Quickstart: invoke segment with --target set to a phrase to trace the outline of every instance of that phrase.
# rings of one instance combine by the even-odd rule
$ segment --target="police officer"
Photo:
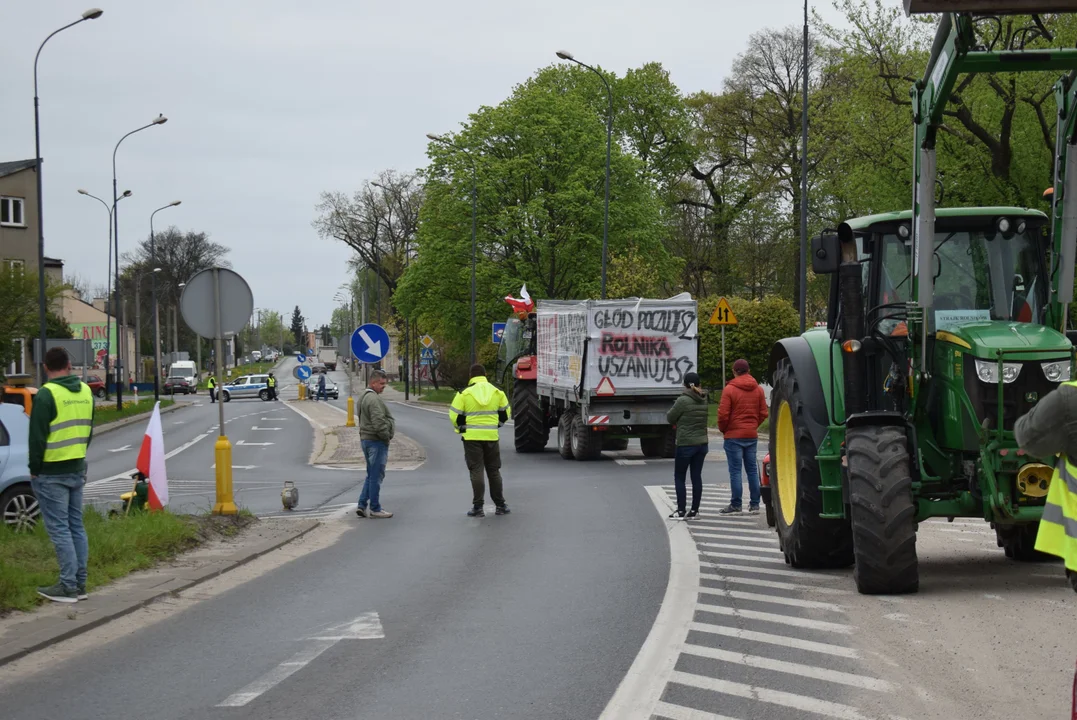
[[[48,380],[36,395],[30,416],[29,465],[32,486],[40,506],[46,530],[55,548],[60,569],[59,583],[38,589],[39,595],[56,602],[73,603],[88,597],[86,593],[88,542],[83,523],[83,490],[86,480],[86,456],[92,433],[94,402],[91,389],[73,375],[67,353],[63,348],[51,348],[44,357]]]
[[[269,397],[270,400],[277,400],[276,387],[276,380],[272,372],[268,373],[267,385]]]
[[[455,432],[463,436],[465,460],[470,473],[473,490],[473,507],[466,514],[471,517],[484,517],[484,501],[485,497],[484,468],[490,484],[490,494],[496,506],[496,515],[504,515],[510,512],[503,495],[498,429],[509,419],[508,400],[503,392],[487,380],[484,367],[479,363],[471,367],[468,387],[455,395],[449,414]]]
[[[1040,400],[1029,413],[1018,419],[1014,429],[1016,438],[1021,448],[1032,455],[1047,458],[1058,455],[1046,502],[1037,533],[1035,550],[1064,558],[1067,577],[1077,592],[1077,463],[1077,381],[1063,383]]]
[[[207,384],[211,400],[211,404],[216,401],[216,380],[214,375],[210,375],[208,379]]]

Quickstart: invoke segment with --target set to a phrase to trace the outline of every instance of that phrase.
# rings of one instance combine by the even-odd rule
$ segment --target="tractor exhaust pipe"
[[[866,365],[861,345],[864,334],[865,322],[863,302],[862,265],[855,261],[855,239],[849,226],[844,225],[838,230],[841,238],[843,261],[839,268],[839,291],[843,310],[842,321],[844,380],[846,418],[866,410]]]

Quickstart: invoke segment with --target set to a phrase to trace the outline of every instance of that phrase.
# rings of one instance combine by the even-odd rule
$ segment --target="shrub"
[[[776,296],[770,296],[758,302],[737,298],[728,298],[732,310],[738,321],[738,325],[726,326],[726,377],[722,378],[721,326],[712,326],[707,322],[718,303],[718,298],[701,299],[698,303],[700,318],[699,373],[704,387],[720,389],[732,376],[732,365],[737,358],[748,360],[751,374],[760,382],[769,382],[770,378],[765,376],[771,349],[778,340],[799,334],[799,315],[790,302]]]

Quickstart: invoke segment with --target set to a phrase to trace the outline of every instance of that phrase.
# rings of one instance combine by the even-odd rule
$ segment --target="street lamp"
[[[35,159],[38,231],[38,276],[40,351],[38,362],[38,371],[39,387],[45,383],[44,356],[46,345],[47,331],[46,281],[44,257],[43,206],[42,160],[41,155],[38,79],[38,62],[41,52],[45,45],[53,36],[86,20],[98,19],[103,13],[102,9],[92,8],[85,11],[79,19],[56,30],[46,37],[37,50],[34,62],[34,113],[35,135]]]
[[[476,265],[477,249],[476,238],[477,216],[477,167],[474,157],[470,151],[444,135],[439,135],[427,133],[428,139],[454,148],[464,153],[472,167],[472,187],[471,198],[472,202],[471,259],[471,350],[470,358],[473,366],[476,361]]]
[[[157,292],[157,279],[156,272],[160,269],[155,269],[151,288],[154,319],[154,360],[153,364],[154,380],[154,395],[155,401],[159,400],[160,366],[160,353],[161,349],[160,342],[159,312]],[[153,227],[153,220],[156,213],[162,210],[181,205],[181,200],[176,200],[153,211],[150,218],[150,242],[151,262],[156,263],[155,240],[155,235]]]
[[[601,291],[601,298],[605,300],[606,296],[608,249],[608,234],[610,179],[610,162],[613,116],[613,103],[612,90],[609,83],[603,74],[593,67],[575,59],[571,52],[564,50],[556,51],[557,57],[573,62],[593,72],[600,77],[606,87],[609,101],[607,120],[607,140],[605,174],[605,195],[603,241],[602,246]]]
[[[150,123],[129,132],[120,138],[114,149],[112,164],[113,171],[112,178],[114,203],[117,199],[116,155],[119,147],[126,138],[136,133],[156,125],[163,125],[168,119],[160,113],[159,116]],[[117,259],[115,275],[115,294],[119,295],[119,262],[118,213],[114,210],[112,219],[114,231],[113,236],[114,248]],[[117,409],[122,412],[122,380],[120,372],[122,365],[123,332],[118,333],[118,347],[120,351],[117,364]]]
[[[158,267],[148,271],[135,274],[135,295],[136,339],[135,337],[136,351],[135,355],[136,359],[135,378],[138,381],[145,378],[142,372],[142,364],[138,361],[141,356],[141,316],[140,312],[141,304],[141,279],[146,275],[153,275],[154,284],[156,280],[156,274],[161,272],[161,268]]]
[[[96,200],[104,206],[109,216],[108,231],[109,235],[108,248],[108,270],[106,278],[112,275],[112,217],[115,206],[118,201],[131,196],[133,192],[126,190],[111,206],[102,199],[89,193],[83,189],[78,189],[78,193]],[[109,353],[111,349],[111,321],[113,309],[112,304],[112,293],[110,289],[106,299],[106,346],[104,371],[106,399],[108,395],[109,361]]]

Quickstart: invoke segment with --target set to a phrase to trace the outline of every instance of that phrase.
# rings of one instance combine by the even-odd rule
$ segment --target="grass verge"
[[[436,390],[424,384],[422,394],[417,396],[415,392],[416,389],[414,383],[410,387],[410,392],[412,399],[420,400],[425,402],[442,403],[447,404],[451,403],[456,393],[455,389],[443,387]],[[404,382],[395,381],[388,383],[391,387],[400,392],[404,392]]]
[[[137,402],[123,402],[123,410],[117,411],[114,405],[100,406],[95,409],[94,416],[94,427],[143,413],[147,413],[153,410],[154,401],[151,397]],[[174,404],[173,400],[160,400],[162,410]]]

